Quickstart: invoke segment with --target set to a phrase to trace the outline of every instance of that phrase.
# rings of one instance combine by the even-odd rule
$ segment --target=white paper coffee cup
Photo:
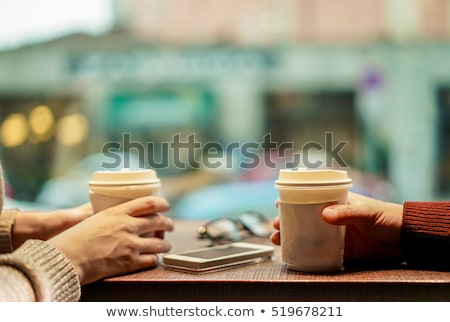
[[[307,272],[322,272],[337,271],[343,268],[343,261],[345,226],[331,225],[322,220],[322,212],[325,207],[334,204],[346,204],[348,196],[348,190],[352,185],[352,181],[348,176],[346,171],[325,169],[281,169],[275,185],[279,193],[278,208],[280,223],[281,244],[282,260],[290,269]]]
[[[88,184],[90,189],[89,196],[94,212],[98,212],[122,203],[128,201],[141,197],[154,195],[158,195],[160,190],[161,184],[156,172],[150,168],[143,170],[133,170],[111,171],[98,171],[93,173],[91,179]]]

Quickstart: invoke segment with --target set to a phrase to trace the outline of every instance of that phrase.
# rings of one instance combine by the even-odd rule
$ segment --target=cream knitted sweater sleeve
[[[12,210],[3,210],[3,186],[1,168],[0,169],[0,272],[0,301],[78,301],[80,297],[80,292],[81,288],[78,277],[70,261],[58,250],[46,242],[38,240],[29,240],[12,253],[11,233],[14,223],[16,211]]]
[[[70,261],[59,251],[44,241],[36,240],[29,240],[11,254],[0,255],[0,296],[0,301],[78,301],[80,297],[80,286],[77,275]]]

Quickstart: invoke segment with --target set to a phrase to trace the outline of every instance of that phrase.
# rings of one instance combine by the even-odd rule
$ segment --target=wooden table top
[[[198,274],[179,272],[166,269],[160,265],[155,268],[121,276],[106,279],[83,287],[81,301],[214,301],[340,301],[450,301],[450,272],[413,270],[402,266],[375,266],[355,264],[348,266],[341,272],[329,274],[310,274],[289,270],[281,261],[280,247],[275,246],[275,252],[272,260],[218,271]],[[210,242],[196,239],[197,228],[202,222],[176,220],[174,232],[166,234],[166,239],[172,242],[172,253],[207,246]],[[245,241],[271,245],[270,240],[263,238],[252,238]]]

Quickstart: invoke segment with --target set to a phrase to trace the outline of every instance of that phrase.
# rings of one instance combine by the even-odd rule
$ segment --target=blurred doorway
[[[438,125],[437,129],[438,141],[437,160],[438,164],[436,176],[437,176],[438,188],[438,193],[441,195],[448,195],[450,192],[450,88],[440,88],[437,93],[438,101]]]
[[[358,119],[354,102],[355,96],[353,92],[345,91],[322,91],[320,92],[271,92],[266,95],[265,103],[266,107],[266,130],[272,134],[272,139],[276,142],[293,142],[295,149],[299,149],[309,142],[316,142],[325,147],[325,141],[326,133],[332,133],[334,145],[342,141],[347,142],[340,154],[349,167],[358,167],[361,156],[361,148],[363,143],[361,137],[361,125]]]

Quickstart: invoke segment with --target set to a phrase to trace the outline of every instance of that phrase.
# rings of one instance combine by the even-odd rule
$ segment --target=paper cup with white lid
[[[347,203],[349,189],[352,185],[352,181],[345,170],[321,169],[284,169],[280,170],[278,179],[274,182],[279,194],[277,202],[280,224],[282,261],[292,270],[316,273],[338,271],[343,268],[343,261],[345,226],[332,225],[325,222],[322,218],[322,210],[329,205]]]
[[[97,171],[93,173],[89,182],[89,196],[94,212],[98,212],[116,205],[141,197],[150,196],[159,194],[161,183],[155,170],[151,169],[137,170],[131,170],[126,169],[115,171]]]

